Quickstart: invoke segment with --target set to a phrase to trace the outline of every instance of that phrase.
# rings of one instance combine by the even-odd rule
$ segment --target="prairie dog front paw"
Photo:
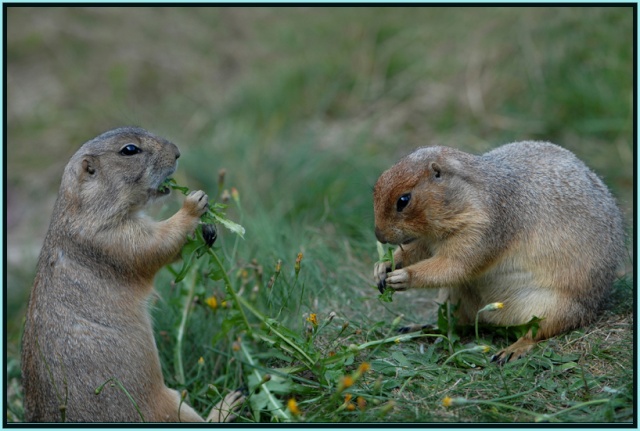
[[[208,207],[208,197],[203,191],[200,190],[196,191],[192,191],[186,198],[183,204],[183,209],[191,215],[196,218],[201,217],[206,211]]]
[[[378,289],[382,294],[386,285],[385,281],[387,274],[390,270],[391,266],[390,262],[386,261],[384,262],[379,262],[375,264],[374,269],[374,280],[376,281]]]
[[[391,272],[386,275],[386,281],[385,279],[386,286],[396,291],[403,291],[409,289],[411,286],[411,276],[409,271],[405,269],[397,269]]]
[[[235,413],[241,405],[245,402],[246,398],[242,391],[239,390],[228,394],[219,403],[214,406],[206,420],[206,422],[228,422],[233,421],[236,417]]]

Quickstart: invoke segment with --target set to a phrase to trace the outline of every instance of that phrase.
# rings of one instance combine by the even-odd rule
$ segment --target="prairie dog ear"
[[[80,175],[82,177],[95,175],[99,166],[98,159],[93,156],[86,156],[82,159]]]
[[[439,164],[435,162],[431,162],[429,166],[430,170],[432,171],[435,178],[440,178],[441,176],[441,168]]]

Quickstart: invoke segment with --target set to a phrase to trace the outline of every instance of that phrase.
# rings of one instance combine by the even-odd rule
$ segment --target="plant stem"
[[[125,394],[129,399],[136,410],[140,417],[142,422],[146,422],[145,421],[144,417],[139,408],[136,402],[120,381],[117,378],[113,377],[107,380],[95,390],[95,394],[98,395],[102,392],[103,388],[110,382],[113,382],[112,385],[117,385]]]
[[[186,280],[188,287],[187,297],[184,299],[181,320],[177,331],[176,340],[176,344],[174,352],[176,378],[181,385],[185,385],[185,377],[182,356],[182,348],[186,325],[188,318],[195,291],[196,283],[200,266],[198,261],[195,262],[190,272],[190,279]]]
[[[270,331],[271,331],[275,334],[288,345],[301,355],[303,356],[304,360],[306,360],[306,365],[310,368],[314,365],[315,361],[310,357],[307,354],[298,344],[293,341],[277,330],[277,328],[268,321],[271,320],[267,318],[263,315],[244,299],[245,298],[238,297],[238,299],[242,304],[246,308],[266,325],[268,326]]]
[[[214,259],[222,272],[223,278],[227,292],[233,297],[236,307],[240,313],[244,321],[248,335],[252,335],[252,330],[248,320],[241,305],[241,298],[237,295],[232,286],[230,280],[226,271],[223,266],[221,261],[217,255],[210,247],[207,251]],[[243,305],[247,302],[242,301]]]
[[[416,338],[430,337],[443,338],[445,339],[448,338],[440,334],[426,334],[417,332],[415,333],[398,335],[383,339],[371,341],[357,346],[353,345],[350,349],[357,350],[361,350],[365,349],[369,347],[387,343],[396,342],[401,342]]]

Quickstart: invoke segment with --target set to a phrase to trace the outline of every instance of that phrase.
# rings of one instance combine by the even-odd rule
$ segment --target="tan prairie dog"
[[[117,379],[136,403],[145,421],[152,422],[204,421],[188,404],[180,402],[180,393],[165,386],[147,304],[153,289],[153,279],[159,269],[177,258],[187,238],[198,225],[200,216],[206,211],[208,198],[203,191],[192,192],[177,213],[165,221],[154,221],[142,212],[149,203],[169,191],[158,189],[162,182],[176,170],[179,151],[175,145],[140,128],[119,128],[105,133],[85,143],[71,158],[64,171],[58,197],[37,266],[37,272],[27,311],[22,350],[25,420],[31,422],[139,422],[141,418],[134,405],[122,389],[108,385],[98,395],[95,390],[109,379]],[[230,412],[243,398],[235,391],[213,408],[207,420],[220,421],[230,418]]]
[[[509,326],[527,323],[534,315],[543,319],[535,336],[529,333],[493,357],[499,364],[520,357],[530,350],[538,341],[587,324],[593,320],[606,300],[625,250],[622,217],[613,197],[600,179],[582,162],[566,149],[546,142],[519,142],[505,145],[478,157],[449,147],[436,146],[417,149],[381,175],[374,188],[375,233],[380,242],[399,245],[394,254],[395,270],[391,271],[389,263],[377,263],[373,273],[381,290],[385,286],[398,291],[415,288],[441,288],[439,300],[459,304],[458,316],[460,324],[473,324],[478,310],[489,303],[502,302],[503,309],[479,313],[480,320],[491,324]]]

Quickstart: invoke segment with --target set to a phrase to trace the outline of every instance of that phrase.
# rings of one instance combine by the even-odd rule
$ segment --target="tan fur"
[[[391,273],[389,263],[375,265],[374,276],[379,284],[398,290],[413,288],[442,288],[440,299],[461,304],[457,314],[462,324],[473,324],[478,310],[489,303],[502,302],[504,309],[480,313],[480,320],[497,325],[514,325],[526,323],[534,316],[544,318],[535,337],[528,334],[495,356],[500,363],[522,356],[538,341],[591,322],[604,304],[624,252],[624,236],[622,218],[614,199],[601,180],[570,152],[552,144],[540,142],[520,142],[503,146],[481,156],[476,156],[446,147],[423,147],[404,158],[380,176],[374,189],[375,230],[379,242],[401,245],[394,254],[397,269]],[[398,204],[399,197],[410,194],[409,203],[399,212]]]
[[[146,421],[203,421],[201,417],[184,402],[178,413],[179,393],[165,386],[155,342],[147,302],[153,290],[153,278],[160,268],[176,259],[187,238],[194,230],[207,206],[207,197],[202,191],[192,192],[185,200],[182,208],[168,220],[156,222],[142,212],[149,202],[159,196],[158,187],[175,170],[180,153],[175,145],[138,128],[122,128],[107,132],[84,144],[71,159],[65,169],[50,225],[41,252],[26,318],[22,352],[25,418],[29,422],[60,422],[63,416],[69,422],[138,422],[140,417],[133,404],[120,388],[106,385],[100,394],[95,394],[96,389],[109,379],[116,378],[131,395]],[[230,409],[242,397],[234,392],[222,404]],[[138,154],[124,155],[120,151],[131,143],[141,150]],[[213,410],[211,419],[226,419]]]

